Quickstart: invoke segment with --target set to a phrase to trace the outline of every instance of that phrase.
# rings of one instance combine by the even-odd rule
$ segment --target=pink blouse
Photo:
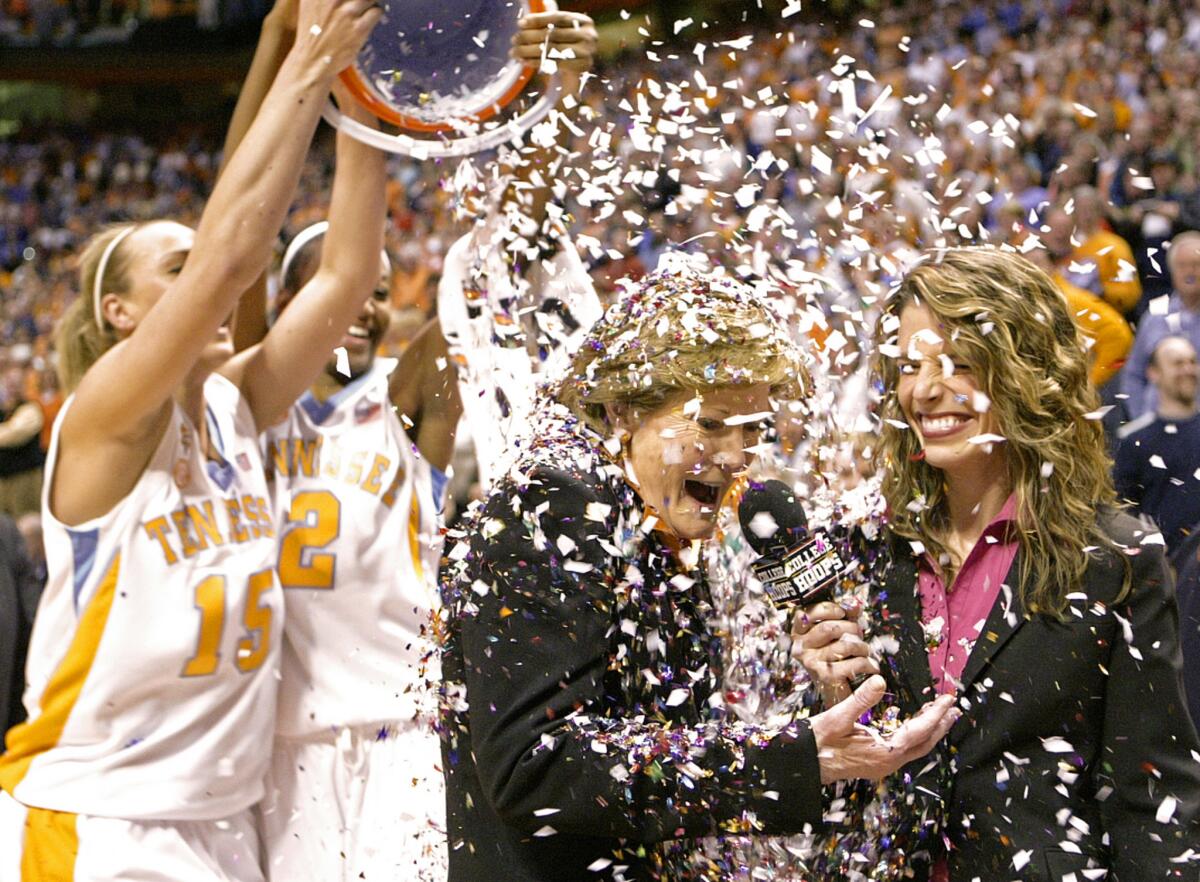
[[[1013,562],[1018,548],[1015,526],[1016,494],[1010,496],[994,519],[989,523],[961,566],[951,590],[947,591],[937,568],[928,554],[922,556],[919,567],[918,584],[922,608],[922,622],[933,681],[939,694],[956,691],[975,641],[999,594],[1001,585]]]
[[[998,514],[987,526],[963,563],[949,592],[946,588],[938,569],[928,554],[922,556],[918,573],[918,585],[922,608],[922,620],[932,679],[939,694],[956,692],[975,642],[999,594],[1001,585],[1015,558],[1018,548],[1015,526],[1016,498],[1014,493],[1008,498]],[[948,862],[942,859],[933,867],[930,882],[949,882]]]

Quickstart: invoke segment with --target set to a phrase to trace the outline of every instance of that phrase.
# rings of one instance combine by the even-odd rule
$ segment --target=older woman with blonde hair
[[[928,783],[910,799],[942,801],[943,826],[921,838],[934,856],[914,877],[937,880],[1014,879],[1048,882],[1074,878],[1169,879],[1195,863],[1200,835],[1200,745],[1181,692],[1178,618],[1161,540],[1117,507],[1084,345],[1063,296],[1049,277],[1018,254],[990,247],[935,251],[907,275],[888,302],[878,329],[875,369],[883,396],[878,457],[888,509],[890,544],[881,559],[869,609],[887,653],[881,661],[903,708],[938,694],[955,694],[964,712],[940,752],[941,786]],[[864,654],[859,628],[831,604],[822,604],[797,625],[799,654],[829,699],[844,693]]]
[[[583,342],[570,373],[542,399],[530,439],[489,498],[469,516],[442,577],[449,618],[443,672],[451,880],[492,879],[497,867],[516,880],[648,879],[672,872],[668,841],[729,831],[798,832],[822,821],[821,784],[845,778],[880,777],[925,754],[949,726],[948,699],[939,699],[886,740],[859,728],[857,718],[882,697],[882,678],[871,678],[851,698],[826,713],[772,732],[736,724],[722,713],[719,638],[709,627],[711,608],[702,549],[716,529],[718,511],[749,461],[778,399],[802,395],[804,371],[786,332],[753,291],[733,281],[683,270],[651,276],[609,310]]]

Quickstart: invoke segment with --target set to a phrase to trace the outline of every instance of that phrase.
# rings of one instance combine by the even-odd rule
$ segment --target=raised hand
[[[369,0],[299,0],[295,49],[306,53],[317,67],[311,71],[316,75],[331,77],[350,65],[382,15],[382,9]]]
[[[839,780],[858,779],[879,780],[928,753],[949,730],[961,713],[954,707],[954,697],[946,694],[923,706],[920,711],[887,737],[861,724],[859,719],[882,699],[886,688],[885,680],[877,674],[865,682],[848,698],[812,719],[811,724],[817,746],[822,782],[826,784]]]
[[[585,14],[563,11],[527,14],[519,20],[520,29],[513,40],[512,57],[531,66],[540,67],[544,58],[554,63],[545,67],[577,79],[592,66],[598,37],[592,19]]]

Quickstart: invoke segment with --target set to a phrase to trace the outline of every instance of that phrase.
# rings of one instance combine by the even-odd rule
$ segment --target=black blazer
[[[1180,639],[1184,668],[1183,676],[1185,692],[1193,722],[1200,728],[1200,529],[1184,540],[1172,556],[1172,563],[1176,570],[1177,599],[1180,613],[1181,625]]]
[[[952,882],[983,880],[1061,882],[1072,873],[1083,882],[1085,868],[1109,868],[1108,882],[1200,878],[1200,864],[1171,862],[1191,849],[1200,853],[1200,746],[1181,691],[1177,610],[1161,545],[1140,545],[1139,523],[1123,513],[1102,514],[1101,526],[1114,541],[1132,548],[1132,594],[1116,604],[1124,569],[1114,552],[1096,553],[1064,622],[1024,615],[1015,586],[1021,561],[1019,554],[964,669],[962,699],[966,711],[939,749],[943,772],[940,787]],[[902,708],[910,712],[934,692],[920,619],[915,558],[904,541],[892,546],[891,565],[874,591],[882,636],[893,638],[895,651],[884,660]],[[1155,819],[1160,809],[1170,817],[1165,822]]]
[[[451,882],[470,880],[637,880],[680,877],[694,845],[686,840],[722,831],[798,832],[822,819],[821,792],[814,740],[805,723],[773,736],[726,720],[720,711],[720,645],[710,629],[707,585],[701,570],[685,570],[657,533],[642,531],[642,507],[613,465],[568,424],[539,438],[538,446],[464,523],[460,544],[450,547],[441,580],[450,618],[443,656],[443,718]]]

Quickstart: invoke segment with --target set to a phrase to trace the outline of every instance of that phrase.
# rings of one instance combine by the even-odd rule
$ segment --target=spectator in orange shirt
[[[1115,309],[1102,299],[1072,283],[1054,267],[1051,256],[1046,249],[1034,248],[1024,253],[1025,257],[1049,274],[1066,299],[1073,318],[1081,333],[1091,341],[1088,354],[1090,359],[1089,378],[1095,388],[1100,389],[1119,372],[1133,344],[1134,336],[1129,324]]]
[[[1123,314],[1129,314],[1137,304],[1142,294],[1142,290],[1132,249],[1126,240],[1110,230],[1106,222],[1103,202],[1097,190],[1090,186],[1080,186],[1073,193],[1076,237],[1081,241],[1071,254],[1074,261],[1081,264],[1091,264],[1096,267],[1102,298]]]

